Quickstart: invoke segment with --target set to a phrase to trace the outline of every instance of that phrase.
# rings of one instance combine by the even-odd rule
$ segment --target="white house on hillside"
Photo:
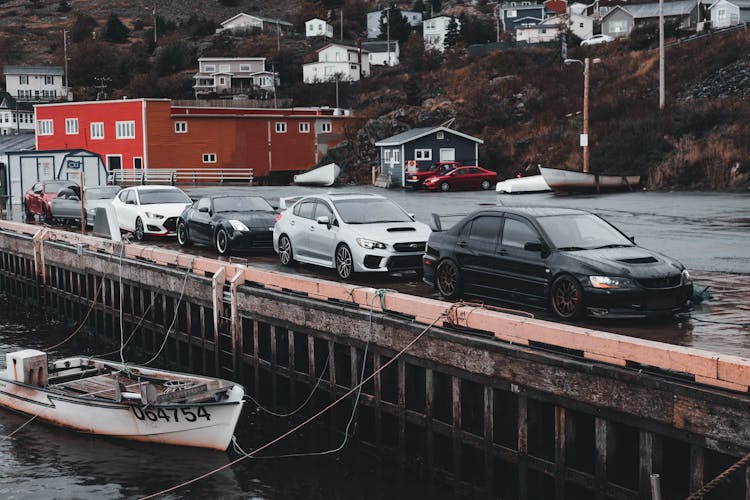
[[[448,31],[448,26],[453,18],[449,16],[439,16],[425,20],[423,24],[423,35],[425,50],[431,49],[443,52],[445,51],[445,38]],[[457,18],[456,21],[457,27],[460,28],[460,22]]]
[[[323,20],[316,18],[314,18],[305,22],[305,32],[307,38],[316,37],[320,37],[333,38],[333,28],[330,24]]]
[[[362,48],[367,50],[369,54],[369,62],[371,66],[377,65],[382,66],[388,65],[391,66],[395,66],[399,64],[399,45],[398,41],[392,40],[390,42],[390,50],[388,41],[379,41],[370,41],[362,42]]]
[[[31,102],[17,100],[7,92],[0,91],[0,135],[14,135],[35,132],[34,111],[34,104]]]
[[[367,13],[367,37],[373,39],[379,37],[381,33],[380,28],[380,21],[385,9]],[[421,25],[423,21],[423,16],[422,12],[406,11],[401,10],[401,14],[413,28]],[[392,12],[391,17],[395,14]]]
[[[718,0],[709,7],[711,26],[713,28],[723,28],[743,23],[750,22],[750,0]]]
[[[20,101],[48,101],[61,100],[67,98],[68,92],[64,85],[64,72],[62,67],[54,66],[9,66],[4,66],[4,72],[7,92],[16,99]]]
[[[279,83],[277,74],[267,71],[265,67],[266,58],[232,58],[206,57],[199,59],[199,70],[193,77],[195,81],[194,88],[196,97],[213,93],[234,95],[241,94],[253,94],[260,90],[264,92],[272,92]]]
[[[583,40],[590,38],[593,34],[593,19],[589,17],[571,13],[571,14],[560,15],[546,19],[538,23],[519,26],[516,31],[516,40],[531,43],[542,43],[555,41],[564,32],[568,30],[579,38]]]
[[[292,23],[278,19],[267,18],[258,16],[254,16],[243,13],[240,13],[220,23],[221,27],[216,30],[217,33],[224,30],[243,31],[249,31],[256,29],[261,31],[282,32],[290,32],[294,29]]]
[[[358,81],[362,77],[366,77],[370,75],[369,55],[367,51],[356,47],[331,43],[317,50],[318,62],[303,64],[303,82],[311,84],[337,80],[342,81]]]

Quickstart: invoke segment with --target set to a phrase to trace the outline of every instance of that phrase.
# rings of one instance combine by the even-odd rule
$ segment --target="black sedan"
[[[273,250],[272,236],[277,212],[264,198],[257,196],[226,196],[207,196],[196,201],[181,214],[177,227],[178,243],[185,248],[195,242],[214,246],[219,254],[225,255],[231,251]]]
[[[474,212],[446,231],[433,232],[429,239],[423,261],[424,281],[434,286],[443,297],[452,299],[468,295],[515,304],[549,309],[559,318],[573,320],[585,314],[595,317],[639,317],[668,316],[691,308],[692,284],[688,271],[676,260],[638,246],[629,238],[602,218],[589,212],[575,209],[499,207]]]

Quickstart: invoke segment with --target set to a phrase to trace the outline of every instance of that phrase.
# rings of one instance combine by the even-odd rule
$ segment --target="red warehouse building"
[[[330,108],[265,109],[176,106],[166,99],[124,99],[124,100],[57,103],[35,106],[36,122],[36,146],[38,150],[85,149],[100,154],[108,170],[140,168],[145,169],[253,168],[255,178],[306,170],[316,164],[328,150],[343,141],[345,124],[352,119],[349,114]]]

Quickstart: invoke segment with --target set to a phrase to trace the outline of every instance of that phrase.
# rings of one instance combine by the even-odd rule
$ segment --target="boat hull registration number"
[[[195,422],[199,419],[211,420],[211,414],[205,407],[189,408],[144,408],[132,407],[133,414],[139,420],[145,421],[146,420],[154,422],[161,420],[168,422],[178,422],[182,421],[191,422]]]

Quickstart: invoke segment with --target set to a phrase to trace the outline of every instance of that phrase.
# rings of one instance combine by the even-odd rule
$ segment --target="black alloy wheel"
[[[215,241],[215,245],[217,252],[221,255],[227,255],[229,248],[229,239],[225,229],[220,227],[216,234]]]
[[[293,253],[291,241],[287,235],[284,234],[280,236],[278,243],[278,251],[281,264],[285,266],[291,266],[293,263]]]
[[[343,244],[336,248],[335,261],[336,270],[340,278],[347,280],[351,278],[353,274],[353,259],[351,251],[347,245]]]
[[[141,218],[139,217],[138,216],[135,222],[135,229],[134,234],[135,238],[137,241],[141,241],[144,239],[145,233],[143,223]]]
[[[188,247],[192,245],[192,241],[190,239],[186,222],[181,220],[178,224],[177,231],[177,235],[178,243],[183,247]]]
[[[574,277],[569,275],[563,275],[555,279],[552,285],[550,295],[550,305],[553,313],[561,319],[566,320],[573,320],[577,319],[583,314],[584,308],[584,300],[582,287]]]
[[[435,283],[439,293],[443,297],[449,299],[456,299],[460,297],[463,291],[463,284],[460,270],[454,262],[449,260],[444,260],[437,267],[435,275]]]

